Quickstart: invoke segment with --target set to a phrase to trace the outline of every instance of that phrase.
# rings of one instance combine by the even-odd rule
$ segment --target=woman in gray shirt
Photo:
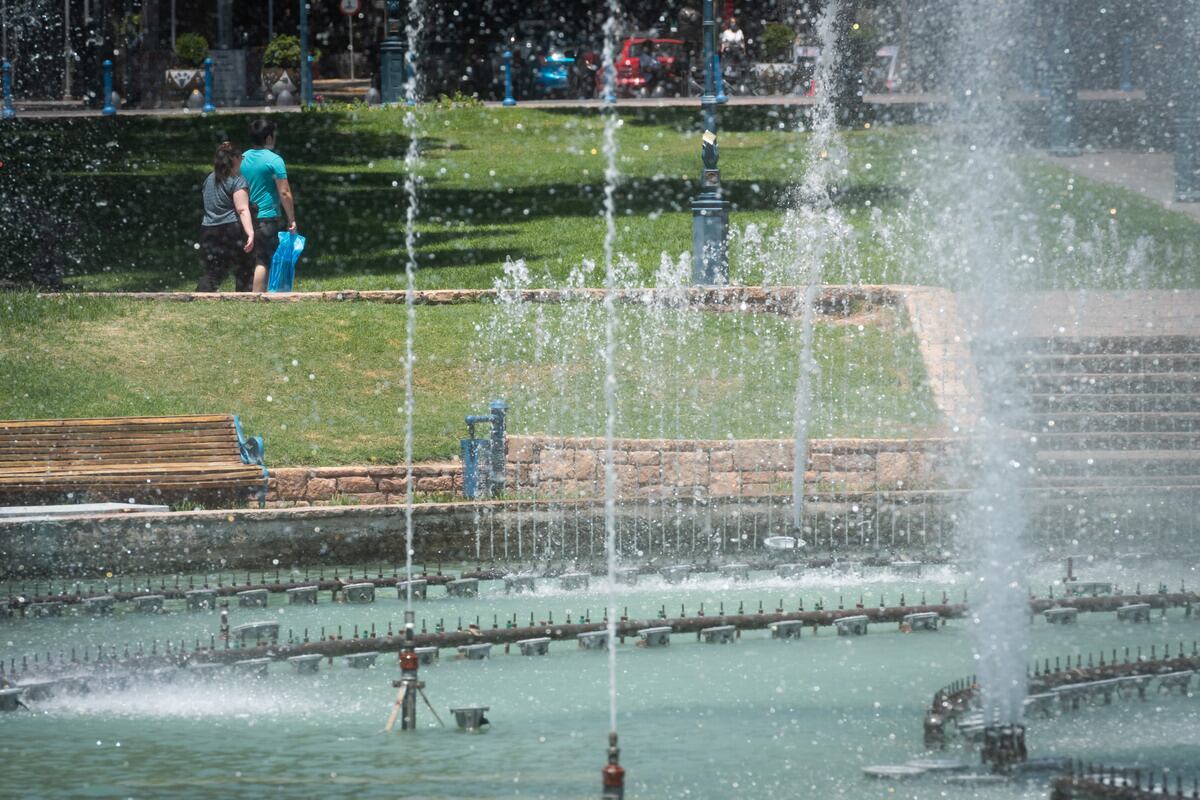
[[[219,145],[215,154],[213,172],[206,177],[203,187],[204,217],[201,224],[200,251],[203,273],[196,288],[197,292],[216,292],[231,266],[236,264],[235,277],[236,292],[251,291],[254,267],[251,255],[254,249],[254,231],[249,199],[247,182],[240,172],[241,153],[227,140]]]

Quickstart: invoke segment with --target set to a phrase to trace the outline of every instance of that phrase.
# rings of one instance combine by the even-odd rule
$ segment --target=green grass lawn
[[[403,306],[359,303],[333,304],[152,303],[108,298],[40,298],[27,293],[0,294],[0,419],[237,412],[248,432],[265,436],[269,466],[399,462],[403,455],[403,363],[405,322]],[[512,431],[601,436],[604,426],[601,308],[595,303],[509,308],[493,304],[419,308],[416,342],[414,456],[419,460],[454,455],[467,413],[483,413],[490,398],[503,395],[511,404]],[[737,438],[790,436],[798,357],[797,322],[770,315],[661,312],[621,306],[618,360],[619,437]],[[938,422],[913,338],[889,318],[816,326],[813,436],[919,435]]]
[[[210,117],[25,120],[0,130],[0,198],[27,212],[0,217],[0,241],[10,242],[8,270],[21,265],[16,236],[38,219],[54,219],[46,235],[68,255],[68,282],[78,288],[117,290],[193,289],[200,270],[195,249],[200,211],[199,188],[216,143],[228,137],[244,142],[249,114]],[[595,111],[432,106],[419,108],[422,161],[418,284],[422,287],[491,287],[506,259],[524,259],[536,284],[561,283],[572,269],[601,257],[602,117]],[[289,164],[301,229],[311,240],[299,272],[299,290],[403,287],[405,109],[319,111],[280,116],[280,151]],[[1198,286],[1200,277],[1190,266],[1199,225],[1128,192],[1074,178],[1029,156],[1015,155],[1013,166],[1023,181],[1021,225],[1039,259],[1034,281],[1044,286]],[[954,172],[966,155],[924,129],[882,126],[848,133],[849,163],[837,200],[854,230],[848,258],[826,271],[829,282],[953,282],[956,277],[926,251],[922,235],[940,224],[923,202],[935,207],[956,201],[921,176]],[[617,250],[636,263],[630,281],[650,284],[663,252],[674,257],[690,249],[689,199],[697,189],[699,116],[690,109],[625,109],[621,109]],[[806,170],[806,134],[796,133],[790,110],[730,108],[722,112],[721,171],[739,231],[752,224],[767,233],[779,225],[788,190]],[[1064,249],[1064,223],[1083,240],[1101,239],[1145,252],[1135,275],[1078,257],[1087,247]],[[737,251],[732,273],[736,282],[758,283],[763,271],[753,252]],[[915,187],[926,186],[920,202],[914,202]]]
[[[153,304],[118,300],[48,299],[12,292],[0,295],[0,418],[232,412],[242,414],[248,430],[265,435],[271,465],[397,462],[403,452],[403,307],[365,304]],[[66,257],[69,286],[101,290],[190,290],[198,277],[199,188],[216,142],[241,136],[251,114],[210,117],[24,120],[0,128],[0,207],[16,211],[0,216],[0,278],[20,274],[31,247]],[[602,117],[595,111],[432,106],[420,108],[419,287],[491,287],[510,259],[524,259],[533,285],[561,285],[583,266],[586,285],[601,285]],[[513,431],[581,435],[603,433],[602,322],[594,303],[560,306],[475,305],[418,309],[415,457],[449,457],[463,433],[463,417],[502,395],[512,404]],[[798,362],[796,323],[769,315],[683,313],[624,307],[618,348],[619,436],[680,438],[789,437]],[[403,287],[405,109],[342,109],[279,116],[280,144],[295,189],[300,226],[311,242],[299,269],[299,290]],[[1022,287],[1199,287],[1200,273],[1193,268],[1200,225],[1128,192],[1083,180],[1019,152],[1007,164],[1020,186],[993,229],[1014,229],[1027,253],[1012,284]],[[936,250],[939,228],[962,200],[953,179],[970,155],[947,134],[909,127],[879,126],[847,133],[848,159],[835,199],[850,228],[845,247],[828,258],[825,283],[957,283],[955,259]],[[928,432],[938,424],[912,337],[894,319],[878,317],[817,325],[814,436],[901,436]],[[663,254],[675,258],[690,249],[689,197],[697,190],[697,114],[688,109],[621,109],[617,238],[626,284],[652,285]],[[760,283],[789,191],[805,173],[807,140],[787,114],[768,108],[723,111],[721,166],[736,229],[732,265],[734,282]]]

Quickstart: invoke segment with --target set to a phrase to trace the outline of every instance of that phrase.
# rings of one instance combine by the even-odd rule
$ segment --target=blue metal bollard
[[[503,106],[508,107],[515,106],[517,103],[513,96],[512,83],[512,54],[510,50],[503,51],[504,69],[504,98],[502,102]]]
[[[116,114],[117,110],[112,102],[113,82],[112,71],[113,65],[111,59],[105,59],[103,63],[103,95],[104,105],[101,111],[102,115],[107,116],[111,116]]]
[[[308,0],[300,0],[299,31],[299,36],[301,52],[300,65],[301,72],[300,79],[300,102],[301,106],[311,103],[311,66],[312,60],[309,54]]]
[[[315,101],[312,73],[312,64],[314,59],[312,55],[307,55],[307,85],[305,97],[305,104],[309,106],[313,105]]]
[[[2,65],[3,108],[0,114],[0,118],[5,119],[14,119],[16,115],[15,109],[13,104],[12,83],[12,65],[5,59]]]
[[[724,91],[724,82],[721,67],[719,52],[714,50],[713,58],[714,60],[714,68],[713,73],[715,77],[716,89],[716,104],[725,104],[728,99]]]
[[[1132,90],[1132,54],[1133,36],[1127,33],[1121,36],[1120,45],[1120,82],[1119,87],[1121,91],[1128,92]]]
[[[204,95],[205,101],[202,109],[202,113],[211,113],[216,111],[216,107],[213,103],[213,66],[211,57],[206,57],[204,62],[205,72],[205,91]]]

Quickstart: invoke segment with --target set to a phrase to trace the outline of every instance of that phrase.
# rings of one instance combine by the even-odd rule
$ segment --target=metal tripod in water
[[[410,610],[405,612],[405,645],[400,652],[399,658],[401,677],[392,684],[399,690],[392,710],[385,726],[385,731],[392,731],[398,718],[402,716],[401,731],[416,730],[416,712],[418,696],[423,700],[438,723],[444,727],[444,723],[438,715],[424,692],[425,685],[418,677],[419,660],[415,650],[414,640],[415,612]]]

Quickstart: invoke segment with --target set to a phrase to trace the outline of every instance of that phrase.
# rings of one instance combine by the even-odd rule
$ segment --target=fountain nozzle
[[[1016,765],[1027,761],[1025,726],[1018,724],[995,724],[984,729],[983,745],[981,753],[983,764],[990,766],[993,773],[1007,773]]]
[[[608,764],[602,769],[602,800],[622,800],[624,793],[624,783],[625,771],[619,764],[619,752],[617,732],[613,731],[609,733]]]

